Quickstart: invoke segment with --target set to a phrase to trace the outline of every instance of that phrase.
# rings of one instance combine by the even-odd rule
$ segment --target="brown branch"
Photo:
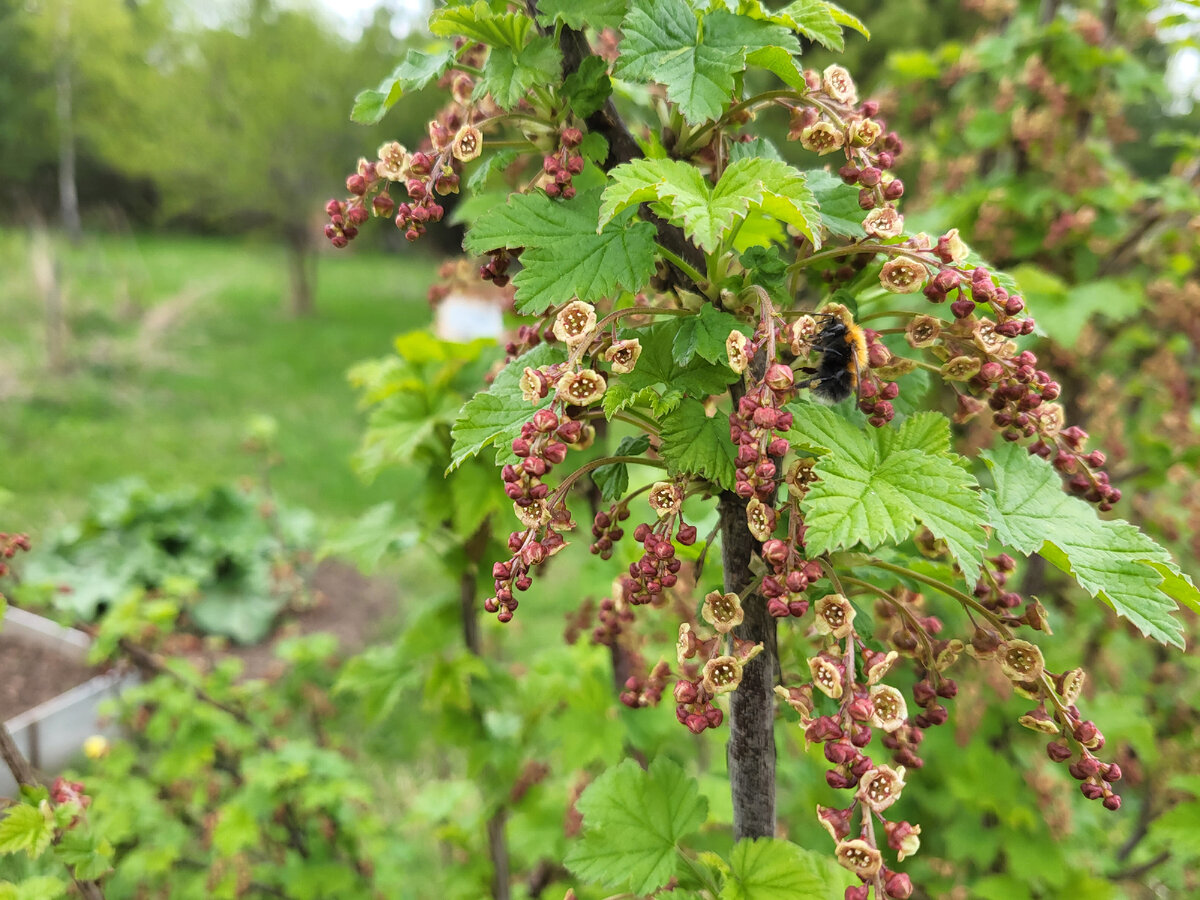
[[[745,621],[734,632],[740,638],[764,644],[763,658],[747,666],[738,689],[731,696],[730,731],[728,761],[734,810],[734,837],[774,837],[776,820],[775,801],[774,685],[777,656],[776,622],[767,611],[765,599],[757,593],[746,598]],[[759,546],[748,530],[744,501],[731,491],[721,493],[719,504],[726,591],[742,592],[751,581],[750,560]],[[603,107],[585,120],[588,130],[604,137],[610,150],[603,166],[606,171],[644,155],[610,98]],[[639,216],[655,225],[659,243],[699,271],[706,271],[705,254],[685,236],[682,230],[654,214],[645,203],[639,208]],[[564,78],[576,71],[591,52],[583,33],[564,26],[560,35]],[[671,265],[672,281],[690,287],[692,279]]]
[[[606,172],[618,165],[643,157],[643,153],[636,140],[620,116],[610,97],[601,108],[585,119],[588,130],[604,137],[608,145],[608,154],[602,166]],[[682,229],[669,223],[652,212],[646,203],[639,208],[639,216],[655,225],[660,243],[668,250],[680,257],[700,271],[704,271],[705,263],[704,253],[688,239]],[[578,70],[584,59],[593,54],[584,34],[564,25],[559,36],[563,60],[563,79]],[[671,272],[676,283],[692,287],[691,279],[671,266]]]
[[[0,720],[0,754],[16,782],[20,785],[35,787],[42,783],[32,766],[20,751],[4,723]]]
[[[1163,850],[1146,862],[1111,874],[1107,876],[1108,880],[1112,881],[1138,879],[1154,868],[1169,860],[1172,853],[1168,850]]]

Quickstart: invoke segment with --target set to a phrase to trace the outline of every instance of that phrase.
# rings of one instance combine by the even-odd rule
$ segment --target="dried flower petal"
[[[888,846],[897,852],[897,861],[902,861],[907,857],[915,854],[919,851],[921,829],[919,825],[914,826],[906,821],[899,822],[886,822],[884,826],[887,836]]]
[[[822,74],[822,85],[826,93],[833,99],[842,103],[853,104],[858,103],[858,98],[855,84],[848,70],[838,65],[829,65]]]
[[[850,834],[850,825],[851,809],[836,809],[817,805],[818,820],[836,842],[844,840]]]
[[[869,694],[874,710],[870,722],[873,727],[880,728],[889,733],[894,732],[905,724],[908,715],[905,698],[896,688],[886,685],[875,685],[870,688]]]
[[[914,348],[924,348],[932,345],[940,335],[942,326],[941,320],[935,317],[927,315],[919,315],[911,319],[905,330],[905,337],[910,346]]]
[[[864,231],[869,235],[882,239],[894,238],[902,234],[904,221],[902,215],[892,206],[883,206],[875,209],[869,213],[863,222]]]
[[[743,666],[741,662],[733,656],[723,655],[709,660],[705,665],[703,671],[703,685],[713,695],[734,691],[741,682]]]
[[[636,339],[615,341],[605,352],[604,358],[612,364],[613,372],[617,374],[626,374],[633,371],[642,350],[640,340]]]
[[[898,800],[905,785],[904,776],[906,770],[902,767],[895,769],[885,765],[880,765],[867,771],[860,779],[856,797],[874,812],[882,812]]]
[[[774,508],[764,503],[755,497],[750,500],[746,509],[748,527],[752,535],[759,541],[769,540],[775,528],[777,516]]]
[[[563,341],[571,348],[590,341],[595,333],[597,322],[595,310],[591,304],[576,300],[568,304],[557,314],[553,327],[553,333],[558,339]]]
[[[548,389],[547,377],[541,371],[527,366],[518,382],[524,401],[532,403],[537,403],[547,395]]]
[[[726,349],[729,367],[735,372],[740,373],[744,372],[750,363],[746,350],[749,341],[745,334],[737,330],[732,330],[726,341]]]
[[[578,406],[587,406],[599,400],[603,395],[606,389],[605,379],[598,373],[590,369],[586,369],[579,372],[563,376],[558,385],[558,396],[570,404]]]
[[[392,141],[382,144],[378,151],[378,160],[375,166],[376,173],[381,177],[394,182],[405,180],[408,157],[406,148],[398,142]]]
[[[843,131],[826,122],[818,122],[803,129],[800,135],[800,142],[803,148],[821,155],[830,153],[843,148],[845,141],[845,135]]]
[[[678,512],[682,503],[682,496],[678,486],[671,482],[661,481],[654,484],[648,494],[648,500],[649,504],[659,518]]]
[[[1014,640],[1003,643],[998,650],[997,658],[1005,675],[1012,681],[1027,682],[1036,681],[1044,669],[1044,660],[1040,649],[1035,645],[1023,640]]]
[[[529,505],[524,507],[514,503],[514,511],[519,520],[528,528],[537,528],[548,524],[551,519],[550,511],[542,500],[532,500]]]
[[[865,840],[857,839],[850,841],[843,841],[838,844],[835,852],[838,862],[844,867],[863,879],[870,879],[877,874],[882,864],[882,857],[880,851],[868,844]]]
[[[818,634],[829,634],[836,638],[841,639],[846,637],[853,632],[853,622],[857,613],[846,597],[840,594],[829,594],[816,601],[815,608],[815,626]]]
[[[832,699],[840,699],[844,691],[843,665],[836,663],[823,654],[808,660],[812,681],[816,688]]]
[[[928,276],[928,271],[925,265],[906,257],[896,257],[885,263],[880,273],[880,282],[888,291],[896,293],[913,293],[921,290]]]
[[[700,616],[719,633],[726,634],[744,621],[744,612],[739,595],[733,592],[725,593],[718,591],[712,591],[706,595]]]

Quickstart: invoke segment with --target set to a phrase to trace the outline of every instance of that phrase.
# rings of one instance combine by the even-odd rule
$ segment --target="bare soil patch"
[[[0,633],[0,721],[5,721],[81,684],[96,674],[95,670],[83,663],[66,657],[50,648],[27,642],[11,635]]]

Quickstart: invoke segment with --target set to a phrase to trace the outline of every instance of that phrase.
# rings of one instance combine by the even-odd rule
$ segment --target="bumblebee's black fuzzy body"
[[[820,353],[821,357],[814,374],[807,384],[814,397],[829,404],[838,403],[857,393],[860,382],[860,374],[867,361],[867,344],[865,335],[844,307],[838,306],[827,311],[828,319],[813,340],[813,348]]]

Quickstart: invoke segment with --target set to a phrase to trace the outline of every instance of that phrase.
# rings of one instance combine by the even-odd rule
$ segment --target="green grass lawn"
[[[384,499],[404,499],[405,473],[390,473],[371,485],[362,484],[349,466],[363,424],[344,373],[355,360],[388,353],[392,336],[429,321],[425,292],[434,274],[434,263],[420,257],[353,252],[320,254],[316,316],[297,321],[286,314],[287,272],[284,251],[273,244],[241,240],[170,236],[89,236],[79,248],[56,243],[69,324],[68,371],[58,375],[47,371],[41,303],[30,268],[30,240],[24,232],[0,232],[0,484],[0,530],[41,532],[78,516],[92,486],[136,473],[158,488],[225,481],[257,472],[258,462],[240,448],[250,418],[264,414],[276,419],[283,461],[272,477],[281,500],[308,506],[326,517],[351,516]]]

